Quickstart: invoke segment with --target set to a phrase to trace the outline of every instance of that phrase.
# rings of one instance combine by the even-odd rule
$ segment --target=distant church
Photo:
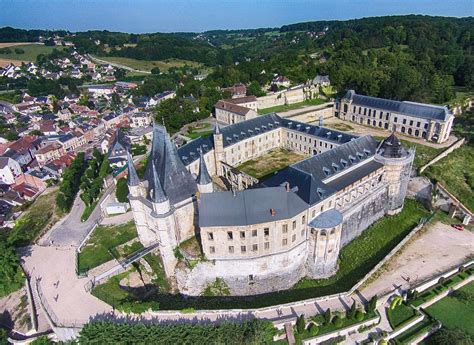
[[[139,179],[129,155],[128,156],[130,201],[140,240],[145,246],[158,242],[161,255],[167,276],[176,279],[180,293],[198,296],[207,285],[220,278],[228,285],[233,295],[246,295],[262,293],[290,288],[303,277],[318,278],[328,277],[336,272],[340,249],[362,233],[368,226],[386,214],[395,214],[403,208],[414,152],[404,148],[394,133],[380,144],[371,136],[358,137],[330,129],[289,120],[272,113],[222,128],[216,125],[215,133],[209,137],[195,139],[177,150],[165,128],[155,125],[151,153],[143,180]],[[234,167],[279,147],[305,154],[308,158],[293,164],[263,181],[259,181],[239,171]],[[178,264],[175,252],[180,243],[196,235],[206,259],[191,269]],[[214,191],[212,178],[224,177],[232,191]]]

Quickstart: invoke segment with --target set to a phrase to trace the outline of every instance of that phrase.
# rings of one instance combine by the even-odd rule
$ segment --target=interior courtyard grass
[[[449,295],[429,307],[425,311],[432,317],[441,321],[443,327],[450,329],[460,329],[469,334],[474,340],[474,305],[472,301],[474,298],[474,282],[472,282],[456,291],[462,291],[471,296],[471,301],[469,302],[464,301],[454,295]]]
[[[258,179],[263,179],[294,163],[299,161],[305,158],[305,156],[286,149],[276,149],[271,151],[266,154],[261,156],[256,159],[249,160],[236,168]]]
[[[365,230],[362,235],[355,239],[341,250],[338,273],[327,279],[303,279],[291,289],[287,290],[253,296],[227,296],[191,297],[157,291],[145,296],[135,296],[131,293],[124,299],[124,308],[131,308],[136,311],[151,308],[158,308],[164,310],[180,310],[188,308],[212,310],[214,309],[239,308],[243,309],[264,307],[282,303],[287,303],[347,291],[359,281],[403,239],[419,222],[421,218],[428,215],[428,211],[420,204],[412,200],[407,199],[403,211],[397,215],[391,216],[386,216]],[[100,293],[95,295],[110,304],[111,298],[107,296],[108,288],[117,295],[117,289],[121,289],[116,279],[112,279],[96,288]]]
[[[114,248],[131,240],[137,237],[137,233],[135,225],[133,221],[124,224],[111,226],[103,226],[101,225],[96,228],[78,256],[78,270],[80,273],[85,272],[106,262],[115,259],[111,252]]]

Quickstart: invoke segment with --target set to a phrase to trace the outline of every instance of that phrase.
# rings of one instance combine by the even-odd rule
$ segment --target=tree
[[[304,332],[305,328],[305,321],[304,314],[303,314],[298,317],[297,316],[296,324],[296,328],[298,333],[300,334]]]
[[[451,344],[470,345],[474,344],[472,339],[469,334],[465,333],[462,329],[447,329],[443,327],[434,334],[430,340],[432,340],[434,344]]]
[[[116,197],[118,201],[123,203],[128,202],[128,198],[129,190],[127,182],[128,181],[124,178],[122,178],[118,180],[116,188]]]
[[[29,133],[32,135],[39,136],[43,136],[43,133],[40,131],[38,130],[34,130]]]
[[[364,318],[364,314],[361,310],[357,310],[355,313],[355,319],[358,321],[362,321]]]
[[[343,321],[339,316],[335,316],[337,317],[334,317],[333,322],[334,326],[338,328],[339,328],[343,325]]]
[[[332,314],[330,308],[328,308],[325,312],[324,316],[325,324],[326,325],[330,324],[332,319]]]
[[[9,245],[5,241],[1,241],[0,244],[0,298],[20,288],[22,284],[24,279],[23,272],[20,265],[20,261],[14,250],[13,246]]]
[[[265,93],[261,88],[258,82],[254,81],[252,82],[251,82],[247,88],[247,93],[246,91],[247,96],[249,96],[253,95],[257,97],[265,96]]]
[[[352,305],[351,308],[347,314],[347,318],[350,319],[354,318],[357,308],[357,304],[355,300],[354,300]]]
[[[369,313],[375,311],[377,304],[377,295],[374,295],[370,300],[367,306],[367,312]]]
[[[161,73],[161,71],[159,67],[155,67],[151,69],[151,73],[154,75],[160,75]]]

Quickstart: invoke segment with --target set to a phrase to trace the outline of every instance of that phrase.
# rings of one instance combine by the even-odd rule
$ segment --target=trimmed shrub
[[[357,321],[361,321],[363,320],[365,315],[362,311],[358,310],[357,310],[355,314],[355,318]]]
[[[330,308],[328,308],[325,313],[324,316],[325,324],[327,325],[331,322],[332,316],[332,314]]]
[[[305,323],[304,314],[303,314],[298,317],[297,316],[296,327],[297,332],[301,334],[305,329]]]
[[[311,336],[316,336],[319,332],[319,328],[316,324],[312,323],[308,326],[308,331]]]
[[[342,327],[343,323],[343,320],[338,316],[336,316],[333,320],[333,322],[334,326],[338,328]]]

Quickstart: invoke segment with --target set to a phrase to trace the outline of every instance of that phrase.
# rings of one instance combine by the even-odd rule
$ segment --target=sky
[[[29,29],[64,29],[72,31],[85,31],[95,29],[136,33],[153,32],[198,32],[217,29],[237,29],[271,27],[278,27],[288,24],[306,21],[345,19],[389,15],[408,14],[419,14],[462,17],[474,15],[474,0],[172,0],[0,0],[0,27],[7,26]]]

